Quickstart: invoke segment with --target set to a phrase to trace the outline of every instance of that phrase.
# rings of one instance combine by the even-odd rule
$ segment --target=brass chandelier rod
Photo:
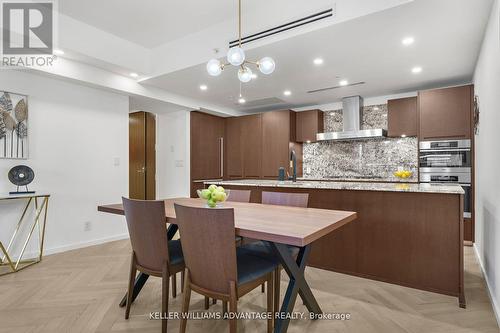
[[[239,40],[239,47],[241,48],[242,43],[241,42],[242,38],[241,37],[241,0],[239,0],[238,5],[238,22]]]

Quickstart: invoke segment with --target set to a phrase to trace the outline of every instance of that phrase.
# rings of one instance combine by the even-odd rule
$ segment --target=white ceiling
[[[230,0],[207,1],[193,0],[104,0],[60,0],[59,5],[59,11],[64,14],[125,39],[146,47],[154,47],[166,42],[203,29],[217,21],[225,19],[229,15],[235,13],[235,2]]]
[[[392,94],[441,85],[467,82],[471,79],[491,6],[493,0],[417,0],[404,5],[287,39],[248,51],[248,58],[257,59],[263,56],[272,56],[277,64],[276,72],[269,76],[260,75],[256,81],[243,85],[243,94],[248,102],[268,98],[278,98],[286,101],[274,108],[323,104],[337,101],[344,96],[359,94],[366,97]],[[213,104],[242,110],[254,111],[234,104],[240,91],[235,68],[228,68],[218,77],[211,77],[206,74],[205,63],[144,81],[143,84],[152,85],[185,96],[202,100]],[[340,78],[351,82],[366,81],[365,85],[312,94],[306,91],[337,85]],[[182,29],[199,29],[215,18],[205,14],[202,21]],[[402,46],[401,41],[404,36],[414,36],[415,44],[409,47]],[[221,6],[221,12],[211,15],[228,15],[227,8],[220,2],[209,2],[214,6]],[[173,38],[181,32],[175,27],[166,33],[168,38]],[[413,66],[423,66],[423,72],[417,75],[410,73]],[[324,59],[323,66],[315,66],[312,62],[316,56]],[[140,9],[139,14],[148,22],[147,11]],[[282,93],[285,89],[292,90],[292,95],[286,98]],[[206,84],[209,89],[204,92],[200,91],[199,84]],[[170,30],[165,27],[172,25],[166,20],[160,29]],[[111,19],[109,24],[123,19],[118,14],[116,19]],[[154,12],[152,21],[163,15]],[[173,21],[180,20],[182,15],[174,15]],[[147,43],[154,44],[156,39],[152,37]],[[171,2],[164,2],[166,7],[171,8]],[[117,3],[122,1],[105,1],[104,3]],[[80,2],[75,0],[64,0],[68,2]],[[194,1],[187,1],[195,7]]]
[[[202,30],[226,20],[235,20],[237,16],[237,0],[142,0],[60,0],[59,5],[59,12],[85,23],[124,39],[149,48],[153,48],[174,40]],[[334,0],[314,0],[305,5],[303,0],[242,0],[242,7],[244,23],[259,18],[266,8],[283,8],[278,16],[284,13],[294,13],[294,9],[308,7],[313,11],[305,13],[310,14],[319,9],[325,9],[331,6]]]

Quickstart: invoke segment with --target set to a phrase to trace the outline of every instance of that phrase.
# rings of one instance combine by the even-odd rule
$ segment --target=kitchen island
[[[338,232],[323,237],[313,243],[308,265],[314,267],[458,297],[460,306],[465,307],[463,272],[463,189],[457,185],[445,185],[357,182],[308,181],[282,182],[271,180],[244,180],[206,182],[205,186],[215,184],[223,186],[227,189],[252,189],[251,202],[261,202],[262,191],[281,192],[309,193],[309,207],[316,208],[355,211],[359,214],[357,221],[340,228]]]

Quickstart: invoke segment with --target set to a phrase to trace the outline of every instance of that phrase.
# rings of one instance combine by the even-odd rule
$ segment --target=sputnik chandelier
[[[252,70],[246,65],[250,64],[254,65],[259,69],[262,74],[271,74],[275,69],[275,61],[270,57],[264,57],[257,61],[251,61],[246,59],[245,53],[242,48],[241,25],[241,0],[238,0],[238,24],[239,40],[238,46],[230,48],[227,54],[227,63],[222,63],[217,59],[211,59],[206,66],[208,73],[212,76],[219,76],[225,68],[226,66],[231,65],[238,67],[238,78],[243,84],[252,80]]]

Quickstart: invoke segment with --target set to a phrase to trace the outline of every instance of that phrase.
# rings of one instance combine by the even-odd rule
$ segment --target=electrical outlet
[[[87,221],[85,222],[84,223],[84,231],[87,232],[92,230],[92,225],[91,221]]]
[[[120,159],[119,157],[115,157],[113,160],[113,165],[115,166],[119,166],[120,164]]]

